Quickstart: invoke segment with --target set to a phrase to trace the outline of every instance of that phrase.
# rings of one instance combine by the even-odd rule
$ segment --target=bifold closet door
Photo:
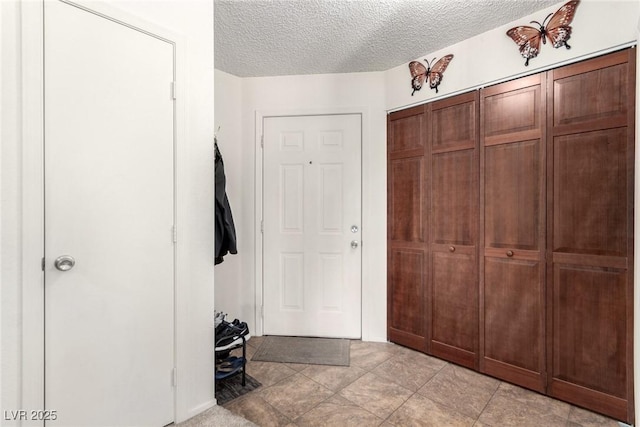
[[[427,177],[425,158],[426,130],[426,116],[424,105],[388,115],[388,240],[388,280],[387,289],[388,295],[387,310],[388,340],[426,353],[428,341],[427,312],[427,270],[428,260],[426,251],[428,222],[426,193]]]
[[[544,130],[543,101],[544,75],[536,75],[483,89],[480,94],[481,104],[481,194],[482,254],[480,268],[480,370],[485,373],[540,392],[545,392],[545,351],[544,298],[545,246],[544,231],[545,205]]]
[[[550,395],[628,422],[633,423],[633,273],[633,209],[635,90],[635,49],[628,50],[549,71],[548,104],[549,232],[548,252],[552,256],[548,279],[548,320],[550,324],[548,362]]]
[[[430,283],[431,327],[430,347],[432,355],[475,369],[478,364],[478,276],[477,259],[478,237],[478,92],[474,91],[429,104],[431,121],[429,129],[431,173],[430,187],[431,209],[430,245],[431,271]]]

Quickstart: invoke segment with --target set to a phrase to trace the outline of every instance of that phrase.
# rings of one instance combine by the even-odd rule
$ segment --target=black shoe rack
[[[219,346],[219,341],[216,342],[215,353],[215,364],[216,368],[215,375],[215,381],[224,380],[239,374],[242,375],[241,383],[243,387],[246,385],[246,339],[244,335],[240,335],[232,341],[232,346]],[[231,351],[238,348],[242,348],[242,356],[240,357],[230,355]]]

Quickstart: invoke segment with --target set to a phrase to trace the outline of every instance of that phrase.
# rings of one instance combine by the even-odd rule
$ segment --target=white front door
[[[264,223],[263,287],[264,301],[264,335],[277,335],[357,338],[361,336],[361,118],[358,113],[341,115],[270,117],[264,119],[263,197]]]
[[[57,1],[45,1],[45,312],[45,401],[52,426],[163,426],[174,421],[174,390],[172,382],[174,362],[174,251],[172,234],[174,203],[173,185],[174,105],[170,90],[174,67],[174,46],[170,43],[106,17]],[[61,261],[58,270],[54,263],[61,256],[73,257],[75,265],[69,269],[69,261]]]

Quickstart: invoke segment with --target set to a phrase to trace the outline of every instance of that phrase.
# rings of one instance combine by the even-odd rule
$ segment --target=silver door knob
[[[59,270],[64,272],[69,270],[73,268],[75,264],[75,259],[71,256],[68,255],[64,255],[59,257],[54,261],[54,266]]]
[[[352,233],[357,233],[358,231],[358,227],[356,225],[352,225],[351,230]]]
[[[351,248],[355,249],[356,248],[358,247],[358,242],[357,240],[353,240],[352,242],[351,240]]]

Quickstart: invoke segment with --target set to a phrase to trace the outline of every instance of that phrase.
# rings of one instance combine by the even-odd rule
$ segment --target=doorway
[[[263,123],[263,296],[264,335],[279,335],[352,338],[361,338],[361,241],[362,229],[361,164],[362,120],[360,114],[318,115],[265,117]]]

